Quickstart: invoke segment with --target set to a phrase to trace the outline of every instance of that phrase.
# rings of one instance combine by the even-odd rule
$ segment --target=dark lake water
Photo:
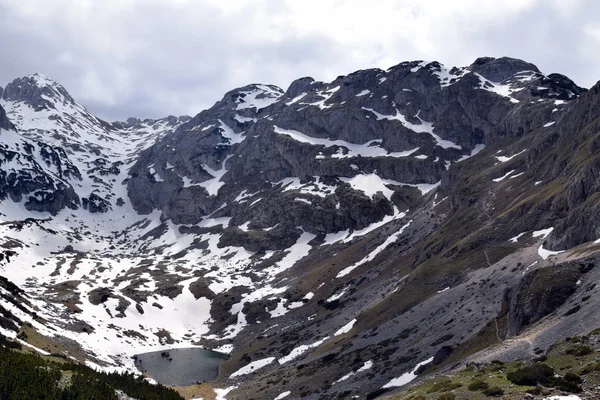
[[[196,348],[189,348],[187,349],[178,349],[168,350],[168,356],[162,351],[140,354],[135,362],[137,368],[158,382],[165,385],[182,386],[188,386],[200,382],[212,380],[216,378],[218,374],[218,367],[228,358],[227,355],[208,350]]]

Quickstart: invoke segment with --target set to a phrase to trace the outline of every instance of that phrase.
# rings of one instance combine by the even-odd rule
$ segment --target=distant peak
[[[47,76],[41,73],[36,73],[28,75],[24,78],[27,78],[33,81],[36,85],[40,87],[48,86],[52,87],[55,86],[60,86],[58,83]]]
[[[40,73],[34,73],[14,80],[8,84],[2,93],[2,99],[9,101],[24,102],[35,108],[36,110],[44,108],[54,108],[54,104],[57,102],[74,104],[75,102],[63,86],[46,76]]]

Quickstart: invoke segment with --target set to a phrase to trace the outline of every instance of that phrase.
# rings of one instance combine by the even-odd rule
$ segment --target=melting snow
[[[296,243],[288,249],[288,254],[272,267],[266,269],[268,275],[273,276],[278,274],[292,267],[293,265],[306,256],[312,247],[308,243],[317,236],[307,232],[303,232],[301,236]]]
[[[460,150],[462,149],[462,147],[450,141],[443,139],[434,133],[433,123],[425,121],[419,117],[420,110],[415,117],[420,120],[420,124],[414,124],[407,121],[406,117],[397,110],[395,115],[383,115],[371,108],[362,107],[362,109],[370,112],[374,114],[378,120],[396,120],[401,122],[403,126],[417,133],[427,133],[435,139],[437,145],[445,149],[452,148]]]
[[[358,320],[354,319],[349,322],[349,323],[345,325],[337,331],[335,332],[334,336],[339,336],[343,334],[347,333],[351,331],[354,325],[357,321]]]
[[[543,245],[541,245],[538,250],[538,253],[541,258],[545,260],[549,258],[551,256],[559,254],[565,252],[563,251],[554,251],[548,250],[543,248]]]
[[[502,163],[507,162],[520,155],[524,153],[527,150],[522,150],[522,151],[511,156],[495,156],[498,161]]]
[[[340,88],[340,86],[336,86],[336,87],[322,91],[316,93],[320,96],[324,98],[323,99],[314,103],[301,103],[299,104],[316,106],[319,107],[322,111],[333,106],[331,105],[325,105],[325,102],[331,98],[335,92],[337,92]]]
[[[346,287],[340,292],[333,295],[326,299],[326,302],[332,302],[338,300],[344,296],[349,290],[349,287]]]
[[[380,253],[386,249],[387,247],[396,242],[399,237],[404,231],[412,222],[412,220],[403,226],[396,232],[388,237],[383,243],[365,257],[359,261],[344,269],[337,274],[336,278],[340,278],[345,276],[351,273],[354,269],[371,261]]]
[[[544,229],[536,231],[533,232],[532,235],[534,238],[540,237],[540,236],[544,239],[551,234],[551,232],[555,229],[552,227],[550,228]]]
[[[256,85],[256,89],[251,91],[243,91],[244,97],[240,98],[237,107],[238,110],[250,108],[255,108],[259,110],[268,106],[278,101],[283,94],[281,91],[276,90],[272,87],[260,84]]]
[[[215,388],[213,389],[216,395],[216,396],[215,400],[227,400],[225,396],[230,392],[238,387],[236,386],[231,386],[231,387],[220,389],[222,388]]]
[[[518,103],[520,101],[510,96],[513,93],[522,90],[522,88],[515,89],[508,85],[504,85],[499,83],[495,83],[487,79],[478,73],[473,73],[480,78],[480,84],[479,89],[481,89],[498,94],[499,95],[507,98],[513,103]]]
[[[538,249],[538,253],[541,258],[545,260],[549,258],[550,256],[559,254],[565,251],[553,251],[545,249],[544,248],[542,243]],[[541,237],[544,239],[550,235],[554,228],[552,227],[550,228],[549,228],[533,232],[532,235],[534,238]]]
[[[284,364],[300,356],[307,351],[311,349],[319,346],[330,338],[326,337],[322,339],[315,342],[311,344],[306,345],[302,345],[293,349],[288,355],[278,359],[279,364]]]
[[[528,232],[523,232],[521,233],[520,233],[516,236],[508,240],[511,242],[516,243],[517,243],[520,237],[521,237],[527,233]]]
[[[341,382],[346,380],[355,375],[359,373],[364,372],[372,368],[373,364],[373,363],[372,359],[366,362],[355,372],[353,371],[342,377],[332,384],[334,385]]]
[[[477,144],[473,149],[469,155],[464,155],[459,159],[455,162],[460,162],[470,158],[476,155],[480,152],[485,148],[485,145],[483,144]],[[448,166],[445,168],[448,169]]]
[[[221,169],[215,170],[203,164],[202,168],[211,175],[213,176],[213,178],[202,182],[196,183],[192,183],[190,179],[186,177],[182,177],[183,183],[184,181],[183,187],[199,186],[204,187],[210,196],[216,196],[220,187],[226,184],[220,180],[227,173],[226,164],[227,160],[233,156],[229,155],[222,161]]]
[[[449,68],[442,65],[440,71],[434,71],[433,74],[437,76],[439,80],[441,87],[446,87],[458,82],[458,80],[469,71],[466,69],[460,69],[458,74],[451,73]]]
[[[307,95],[307,94],[308,93],[304,92],[294,98],[289,102],[286,103],[288,106],[293,104],[297,102]]]
[[[341,181],[348,183],[352,186],[353,189],[364,192],[367,197],[372,198],[376,193],[381,192],[389,201],[395,190],[388,189],[388,185],[399,186],[405,186],[414,187],[421,191],[422,195],[426,194],[438,187],[440,185],[441,181],[434,184],[408,184],[399,182],[392,180],[379,178],[381,177],[373,173],[371,174],[359,174],[351,178],[340,178]]]
[[[503,176],[498,178],[492,179],[495,182],[499,182],[503,180],[509,176],[513,173],[515,172],[515,170],[511,170],[508,172]]]
[[[416,365],[413,370],[404,374],[397,378],[393,379],[381,388],[388,388],[399,387],[407,384],[414,380],[417,377],[416,372],[421,366],[428,364],[432,362],[434,358],[432,357]]]
[[[241,143],[244,139],[246,137],[242,136],[242,133],[235,133],[233,129],[231,128],[221,120],[217,120],[220,124],[220,130],[221,134],[223,137],[228,139],[230,144],[232,144]]]
[[[240,116],[241,115],[236,114],[234,117],[235,120],[241,123],[252,122],[256,122],[257,120],[257,118],[252,118]]]
[[[310,200],[302,198],[295,198],[294,201],[300,202],[310,205],[312,205],[312,202]]]
[[[399,185],[401,183],[389,180],[385,180],[374,174],[360,174],[350,178],[341,178],[342,181],[350,184],[353,189],[364,192],[367,197],[372,198],[376,193],[381,192],[386,198],[390,199],[394,192],[386,186],[386,184]]]
[[[269,357],[254,361],[243,367],[238,370],[229,376],[232,378],[239,376],[245,375],[256,372],[258,370],[272,363],[277,358],[273,357]]]
[[[401,152],[389,152],[383,148],[378,146],[374,146],[372,145],[381,141],[379,140],[375,140],[362,144],[356,144],[341,140],[333,140],[317,138],[309,136],[297,131],[284,129],[277,126],[274,126],[275,133],[286,135],[299,142],[314,145],[324,146],[326,148],[335,146],[348,149],[347,150],[346,154],[339,152],[330,156],[333,158],[344,158],[361,156],[364,157],[407,157],[419,149],[417,148]]]

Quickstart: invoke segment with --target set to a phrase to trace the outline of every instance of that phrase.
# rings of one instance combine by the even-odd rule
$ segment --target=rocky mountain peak
[[[310,91],[310,87],[316,82],[312,77],[304,77],[295,80],[291,83],[285,94],[287,97],[294,98],[302,93]]]
[[[35,73],[21,78],[17,78],[6,86],[2,93],[1,99],[5,101],[22,102],[28,104],[37,111],[44,109],[55,109],[58,103],[65,105],[70,104],[75,104],[74,100],[63,86],[44,75],[39,73]]]
[[[266,107],[272,104],[286,93],[280,88],[274,85],[260,84],[251,84],[243,87],[232,90],[226,94],[223,100],[228,102],[231,101],[236,105],[235,109],[239,110],[248,109],[254,109],[257,111]]]
[[[478,73],[493,82],[501,82],[512,77],[520,72],[527,71],[532,71],[540,73],[538,67],[533,64],[518,59],[507,57],[496,58],[492,57],[479,57],[470,65],[469,69],[473,72]]]

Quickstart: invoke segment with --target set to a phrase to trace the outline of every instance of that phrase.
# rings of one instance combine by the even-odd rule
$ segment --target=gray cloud
[[[519,57],[536,64],[544,71],[565,73],[581,85],[590,86],[599,78],[600,55],[595,52],[600,40],[600,25],[593,20],[600,12],[600,5],[591,0],[565,2],[558,0],[506,0],[502,1],[456,0],[451,3],[422,0],[335,1],[249,0],[232,2],[179,0],[170,2],[155,0],[108,0],[100,2],[85,0],[24,0],[18,1],[0,0],[0,49],[3,55],[0,84],[33,72],[41,72],[63,84],[75,98],[99,116],[108,120],[123,119],[129,116],[159,117],[171,114],[194,114],[218,101],[226,91],[253,82],[273,83],[286,88],[293,79],[306,75],[325,80],[359,69],[374,67],[386,68],[401,61],[416,59],[438,60],[449,65],[466,65],[483,55]]]

